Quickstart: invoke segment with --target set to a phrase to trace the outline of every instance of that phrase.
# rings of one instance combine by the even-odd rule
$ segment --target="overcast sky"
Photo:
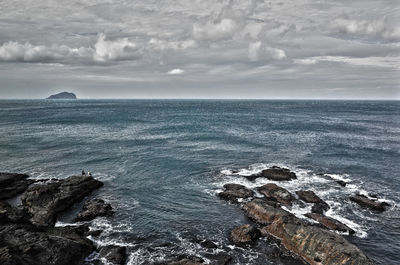
[[[67,1],[51,0],[0,0],[0,98],[42,98],[60,91],[73,91],[81,98],[293,98],[400,99],[400,0],[287,0],[271,1],[219,0],[71,0]]]

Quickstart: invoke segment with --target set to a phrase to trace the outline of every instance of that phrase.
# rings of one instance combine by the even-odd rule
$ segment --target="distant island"
[[[53,95],[50,96],[45,99],[77,99],[76,95],[74,93],[66,92],[63,92]]]

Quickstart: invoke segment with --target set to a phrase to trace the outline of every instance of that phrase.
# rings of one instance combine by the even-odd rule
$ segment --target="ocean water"
[[[354,237],[345,236],[379,264],[400,264],[400,101],[253,101],[181,100],[88,100],[66,101],[31,100],[0,100],[0,171],[29,173],[32,178],[62,178],[79,173],[83,169],[92,171],[95,177],[105,182],[105,186],[91,195],[103,198],[114,206],[117,214],[112,218],[97,218],[91,227],[104,229],[104,233],[93,241],[100,245],[113,243],[127,246],[129,251],[129,264],[144,264],[182,254],[192,254],[203,256],[205,251],[193,239],[197,237],[212,239],[222,248],[230,249],[234,264],[285,264],[268,256],[268,242],[261,242],[253,249],[247,250],[231,246],[227,235],[233,227],[249,222],[238,207],[217,199],[216,194],[225,183],[240,183],[250,187],[256,187],[271,181],[260,180],[251,183],[241,176],[257,172],[271,165],[285,166],[296,172],[299,179],[278,184],[293,192],[299,189],[312,189],[332,207],[326,214],[345,223],[357,231]],[[387,211],[379,214],[363,209],[349,201],[348,196],[355,193],[374,194],[391,204]],[[77,205],[59,218],[58,225],[68,224],[81,205]],[[301,217],[311,209],[296,206],[289,210]],[[346,187],[339,186],[334,179],[348,182]]]

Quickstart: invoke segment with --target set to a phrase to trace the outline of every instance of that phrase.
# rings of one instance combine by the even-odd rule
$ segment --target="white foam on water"
[[[310,220],[310,221],[314,223],[315,221],[304,216],[306,214],[311,212],[312,205],[308,205],[305,207],[301,207],[301,206],[297,204],[293,204],[291,207],[281,206],[283,209],[295,215],[297,218]]]
[[[324,214],[327,216],[335,219],[341,222],[349,227],[355,231],[355,236],[362,238],[366,238],[368,235],[368,234],[365,228],[358,224],[342,216],[336,212],[331,208]]]
[[[351,179],[350,179],[348,174],[325,174],[325,175],[330,177],[331,178],[335,180],[338,180],[343,181],[347,183],[351,181]]]
[[[60,221],[56,221],[55,226],[55,227],[59,227],[74,226],[78,226],[82,224],[83,223],[69,223]]]

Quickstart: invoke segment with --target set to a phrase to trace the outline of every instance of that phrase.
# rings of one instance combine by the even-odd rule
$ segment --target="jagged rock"
[[[336,183],[337,183],[341,186],[344,187],[348,184],[346,182],[341,180],[337,180]]]
[[[320,227],[314,226],[307,223],[280,208],[276,208],[261,200],[256,199],[244,205],[244,209],[248,217],[254,220],[261,225],[268,225],[263,228],[263,234],[267,233],[279,239],[282,246],[300,257],[310,264],[322,264],[326,265],[343,264],[353,264],[372,265],[373,263],[365,254],[354,245],[350,243],[340,235]]]
[[[202,247],[211,249],[215,249],[219,247],[212,241],[208,239],[203,239],[205,240],[200,240],[199,243]]]
[[[294,196],[288,191],[285,189],[275,184],[271,183],[267,184],[257,188],[258,191],[262,194],[268,199],[277,201],[284,205],[288,206],[292,205],[292,201],[295,200]]]
[[[126,251],[126,247],[121,246],[109,245],[110,246],[105,246],[101,248],[99,252],[99,257],[104,258],[109,262],[115,265],[124,265],[126,261],[127,257]]]
[[[100,216],[110,216],[114,214],[114,212],[110,204],[104,202],[104,200],[100,199],[93,199],[91,200],[86,202],[84,205],[82,210],[74,220],[75,222],[82,221],[88,221]]]
[[[317,203],[312,206],[311,212],[313,213],[322,214],[330,208],[328,204],[323,202],[321,203]]]
[[[307,217],[317,221],[323,226],[328,229],[333,230],[344,232],[348,232],[351,235],[355,233],[355,231],[346,225],[335,219],[330,217],[324,216],[320,214],[312,213],[310,213],[305,215]]]
[[[29,186],[31,184],[35,181],[26,178],[30,177],[27,174],[9,173],[0,172],[0,200],[3,200],[11,198],[25,191]]]
[[[262,170],[261,175],[261,177],[264,177],[271,180],[280,181],[290,180],[295,179],[297,178],[295,173],[286,168],[276,167],[278,166],[274,166],[268,169]]]
[[[256,228],[250,225],[251,224],[246,224],[235,228],[231,231],[230,236],[230,240],[235,244],[241,246],[245,246],[249,245],[254,244],[256,240],[260,237],[260,231]]]
[[[0,223],[29,223],[29,220],[30,216],[24,209],[13,207],[8,203],[4,201],[0,201]]]
[[[205,257],[210,260],[210,265],[227,265],[232,259],[232,258],[228,253],[224,252],[217,252],[219,253],[212,254],[208,253],[204,254]]]
[[[296,191],[296,193],[299,197],[302,200],[308,203],[314,203],[313,207],[312,208],[312,212],[315,213],[323,214],[323,212],[328,210],[330,208],[328,204],[317,196],[313,191],[298,190],[300,191]]]
[[[31,225],[13,224],[0,225],[0,264],[7,265],[43,265],[41,264],[57,265],[84,264],[85,259],[94,249],[93,243],[89,240],[79,235],[70,228],[63,227],[49,228],[39,228]]]
[[[388,204],[384,202],[380,202],[375,200],[372,200],[367,197],[363,195],[355,195],[350,197],[350,200],[357,203],[358,204],[363,207],[365,207],[378,212],[383,212]]]
[[[239,184],[225,184],[224,187],[225,191],[219,193],[218,196],[222,199],[235,203],[237,203],[239,198],[243,199],[251,197],[254,195],[254,192],[248,189],[244,186]]]
[[[198,262],[187,259],[182,259],[180,260],[167,263],[167,265],[203,265],[203,263],[202,262]]]
[[[32,215],[31,221],[34,225],[47,226],[54,225],[58,213],[62,212],[81,200],[95,189],[100,187],[104,184],[90,176],[73,176],[54,182],[42,185],[36,185],[29,188],[23,195],[21,199],[23,207]]]

